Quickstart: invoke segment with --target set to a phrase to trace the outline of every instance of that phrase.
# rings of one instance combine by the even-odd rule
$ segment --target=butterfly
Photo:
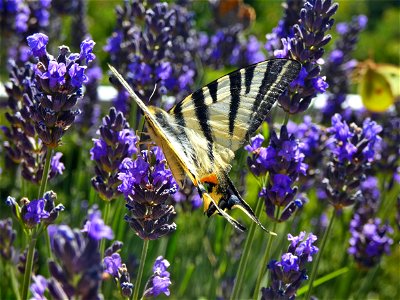
[[[143,112],[147,125],[148,132],[153,141],[162,149],[169,167],[179,186],[183,187],[186,176],[190,178],[203,200],[205,213],[210,216],[217,213],[221,215],[237,229],[244,231],[245,227],[229,215],[226,211],[235,208],[239,208],[264,230],[268,232],[260,222],[251,208],[240,195],[228,175],[234,155],[234,151],[247,142],[261,124],[279,97],[299,73],[301,65],[298,61],[283,59],[272,59],[248,66],[230,73],[212,82],[190,95],[167,111],[155,106],[146,106],[115,68],[109,66],[112,72],[135,101]]]
[[[376,63],[371,60],[369,60],[357,64],[356,76],[361,79],[358,86],[358,93],[361,97],[364,105],[367,110],[378,113],[387,111],[395,102],[400,101],[400,69],[398,66],[386,64],[380,64]]]

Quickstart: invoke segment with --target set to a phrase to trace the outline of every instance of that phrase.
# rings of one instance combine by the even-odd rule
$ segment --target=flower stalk
[[[135,300],[139,299],[138,297],[141,284],[141,279],[142,281],[144,267],[147,255],[149,243],[149,239],[143,239],[143,244],[140,262],[137,278],[136,283],[134,288],[133,299]]]
[[[262,260],[261,267],[260,271],[257,278],[256,284],[253,295],[253,299],[258,299],[259,293],[260,293],[261,283],[264,276],[266,272],[266,268],[270,257],[272,246],[272,241],[274,237],[273,235],[270,235],[268,241],[267,247]],[[276,232],[276,230],[278,222],[276,220],[273,224],[272,232]],[[279,219],[280,209],[280,207],[278,207],[276,212],[276,216],[277,220]],[[266,286],[268,285],[267,283]]]
[[[333,226],[334,221],[336,214],[336,210],[334,209],[327,228],[323,236],[319,252],[318,252],[316,260],[311,273],[309,285],[307,293],[305,299],[310,299],[313,286],[313,283],[317,274],[318,268],[319,263],[324,249],[327,241],[327,238]]]
[[[248,261],[250,257],[250,250],[252,246],[254,240],[255,230],[257,226],[256,222],[252,222],[249,231],[245,244],[244,248],[243,253],[240,260],[236,279],[230,300],[239,298],[242,288],[243,280]],[[263,208],[264,201],[259,198],[256,205],[255,214],[258,218],[260,218]],[[268,174],[263,182],[263,186],[265,186],[265,183],[268,181],[269,177]]]
[[[108,222],[111,206],[111,201],[106,201],[104,213],[104,223],[107,224],[108,224]],[[102,260],[104,256],[105,246],[105,239],[102,239],[100,243],[100,253]]]
[[[42,178],[39,190],[38,197],[39,198],[43,197],[44,192],[46,189],[48,178],[48,174],[49,172],[51,159],[53,150],[51,149],[47,149],[46,157],[45,160],[45,164]]]
[[[38,235],[38,231],[39,231],[37,227],[34,227],[29,237],[30,241],[29,242],[27,257],[24,276],[22,294],[22,300],[26,300],[28,295],[28,291],[30,284],[32,270],[33,264],[34,252]]]

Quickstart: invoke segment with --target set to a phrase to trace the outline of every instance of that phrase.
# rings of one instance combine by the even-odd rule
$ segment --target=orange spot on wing
[[[203,183],[211,183],[217,185],[219,182],[216,174],[215,173],[211,173],[213,174],[210,174],[201,178],[200,181]]]

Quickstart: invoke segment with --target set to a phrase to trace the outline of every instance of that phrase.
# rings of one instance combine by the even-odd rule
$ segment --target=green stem
[[[109,217],[111,205],[111,201],[106,201],[104,213],[104,222],[107,226]],[[103,238],[100,243],[100,253],[102,258],[104,257],[105,245],[106,240],[107,239]]]
[[[51,159],[53,150],[51,149],[47,149],[44,168],[41,182],[38,195],[38,199],[44,196],[44,192],[46,189],[48,178],[48,174],[49,172]]]
[[[19,287],[19,283],[16,276],[14,266],[9,263],[8,263],[6,267],[8,272],[11,279],[11,283],[16,299],[17,300],[21,300],[20,292]]]
[[[288,124],[289,118],[290,117],[289,112],[288,114],[286,111],[284,120],[283,125],[287,126],[286,125]]]
[[[264,254],[261,265],[261,269],[258,275],[255,288],[253,295],[253,299],[257,300],[259,294],[262,281],[266,272],[267,264],[270,257],[272,246],[272,241],[274,237],[273,235],[270,235],[268,241],[267,248]],[[278,222],[276,220],[273,225],[272,232],[276,232],[276,230]],[[280,208],[280,207],[277,208],[276,216],[277,220],[279,218]]]
[[[334,208],[333,211],[328,227],[324,233],[320,248],[318,252],[316,260],[314,265],[312,271],[310,279],[309,286],[305,299],[310,299],[311,294],[313,286],[313,283],[317,274],[318,267],[320,260],[321,257],[326,244],[327,238],[331,230],[336,215],[336,211]]]
[[[50,237],[47,231],[47,226],[45,229],[46,233],[45,231],[45,236],[47,248],[47,252],[48,252],[47,254],[49,259],[51,260],[53,259],[53,255],[51,250],[51,246]]]
[[[30,284],[32,270],[33,264],[34,252],[37,239],[37,228],[34,228],[31,233],[30,238],[28,250],[24,276],[22,294],[22,300],[26,300],[28,295],[28,291]]]
[[[258,225],[254,222],[252,222],[249,231],[245,244],[243,252],[240,261],[236,279],[233,291],[230,299],[239,299],[242,288],[243,281],[248,261],[250,257],[250,253],[252,246],[255,234],[255,230]],[[261,213],[263,205],[263,201],[260,199],[258,199],[257,204],[255,211],[255,214],[258,218]]]
[[[136,283],[134,288],[133,299],[135,300],[139,299],[138,296],[140,288],[143,272],[147,254],[149,244],[149,240],[148,239],[144,239],[143,242],[143,246],[142,251],[139,268]]]

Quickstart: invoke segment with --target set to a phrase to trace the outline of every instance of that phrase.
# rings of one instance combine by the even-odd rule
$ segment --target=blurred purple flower
[[[61,152],[56,152],[51,159],[51,164],[50,162],[51,167],[51,171],[55,173],[62,174],[65,169],[65,167],[63,163],[60,160],[63,155]]]
[[[62,225],[53,227],[52,248],[54,259],[49,261],[49,266],[50,278],[48,281],[48,287],[51,298],[62,299],[78,298],[85,299],[101,299],[102,297],[99,288],[102,281],[102,274],[103,268],[100,254],[98,248],[99,244],[98,240],[92,238],[90,234],[86,236],[76,229],[73,230],[65,225]]]
[[[31,293],[32,291],[33,298],[30,299],[39,300],[45,300],[46,298],[44,295],[45,292],[48,286],[48,282],[47,282],[46,278],[41,275],[32,276],[33,282],[30,287]]]
[[[156,259],[153,269],[153,274],[148,281],[146,285],[145,290],[143,297],[155,297],[163,293],[167,296],[171,295],[170,294],[169,287],[172,283],[170,279],[170,274],[166,269],[171,265],[168,261],[161,256]]]
[[[358,214],[355,214],[350,224],[350,233],[351,231],[350,246],[348,249],[348,253],[352,255],[359,266],[366,268],[371,268],[377,265],[384,254],[390,254],[390,247],[393,243],[393,241],[389,236],[389,234],[393,233],[393,229],[388,225],[381,225],[381,221],[379,218],[369,219],[366,224]]]
[[[12,261],[13,258],[15,254],[15,250],[13,244],[15,240],[17,232],[13,229],[12,225],[12,221],[11,217],[6,219],[1,219],[0,222],[0,254],[1,258],[5,261]]]
[[[110,240],[114,238],[114,235],[112,230],[109,226],[105,225],[104,221],[101,217],[101,213],[97,208],[93,208],[89,211],[88,215],[88,219],[85,224],[83,230],[82,228],[82,232],[86,232],[91,238],[98,241],[104,238],[108,239]]]
[[[105,272],[108,273],[114,277],[117,277],[118,275],[118,268],[121,267],[122,264],[120,255],[118,253],[114,253],[110,256],[105,256],[104,258]]]

